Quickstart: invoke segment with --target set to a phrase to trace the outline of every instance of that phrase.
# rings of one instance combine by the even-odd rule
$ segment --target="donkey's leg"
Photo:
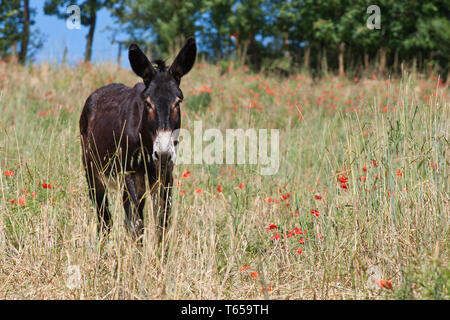
[[[153,204],[155,219],[157,226],[157,238],[160,244],[163,239],[163,235],[165,238],[171,218],[171,195],[172,183],[164,183],[156,182],[155,188],[155,192],[153,196]]]
[[[111,216],[110,212],[108,208],[108,200],[105,188],[103,184],[100,180],[97,174],[92,170],[91,171],[91,166],[87,166],[85,170],[86,172],[86,178],[88,183],[89,193],[90,197],[96,208],[97,212],[98,222],[98,226],[97,228],[98,232],[102,231],[104,235],[109,234],[112,224]]]
[[[143,235],[143,209],[145,205],[145,200],[143,196],[145,192],[145,181],[142,187],[143,178],[138,174],[127,174],[125,177],[126,188],[123,194],[123,203],[126,215],[126,224],[128,229],[132,234],[133,238],[136,239]]]

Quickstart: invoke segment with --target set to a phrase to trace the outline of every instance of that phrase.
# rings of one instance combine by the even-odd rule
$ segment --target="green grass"
[[[260,176],[258,165],[180,165],[175,168],[174,218],[162,256],[155,247],[154,223],[150,207],[146,207],[146,236],[142,248],[136,247],[126,232],[120,194],[111,191],[110,205],[114,221],[112,233],[106,241],[99,241],[96,234],[96,215],[88,197],[81,161],[78,120],[85,100],[93,90],[112,81],[131,86],[140,80],[130,72],[107,65],[80,65],[73,68],[64,68],[48,65],[26,68],[13,64],[0,63],[0,289],[1,298],[189,299],[449,299],[449,200],[448,187],[449,93],[447,85],[440,85],[435,77],[405,74],[401,79],[362,79],[357,82],[335,77],[314,80],[301,74],[286,78],[268,77],[236,69],[221,75],[218,67],[201,63],[180,83],[186,99],[182,109],[182,127],[192,131],[195,121],[203,120],[203,128],[235,128],[280,129],[280,168],[275,176]],[[379,271],[378,278],[392,282],[393,290],[371,287],[371,271],[374,265]],[[80,267],[80,286],[70,289],[72,266]],[[338,179],[348,177],[348,189],[343,189]],[[289,235],[296,227],[307,233]],[[5,170],[13,170],[14,176],[6,177]],[[192,172],[186,179],[182,174],[188,169]],[[311,209],[318,210],[319,216],[311,215]],[[51,189],[42,188],[43,183],[51,184]],[[266,230],[272,223],[279,229]],[[280,240],[271,240],[277,232]],[[20,197],[27,202],[18,204]]]

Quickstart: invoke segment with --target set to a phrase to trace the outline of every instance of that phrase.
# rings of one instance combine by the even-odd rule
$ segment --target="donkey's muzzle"
[[[174,138],[171,131],[158,131],[153,147],[152,159],[156,163],[158,163],[164,166],[170,164],[172,166],[175,161],[176,156],[176,152],[174,142]]]

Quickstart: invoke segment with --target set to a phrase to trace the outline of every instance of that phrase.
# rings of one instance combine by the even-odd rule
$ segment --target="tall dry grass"
[[[194,121],[202,119],[204,128],[272,128],[280,130],[280,169],[275,176],[261,176],[257,165],[180,165],[175,170],[173,221],[162,254],[154,240],[154,222],[149,208],[145,209],[146,231],[143,246],[137,248],[126,231],[120,193],[110,192],[110,203],[114,224],[110,238],[98,239],[96,232],[97,219],[89,198],[81,162],[78,121],[85,100],[93,90],[112,81],[132,85],[139,80],[131,72],[108,65],[67,67],[44,64],[30,67],[0,62],[0,297],[18,299],[407,299],[449,299],[449,197],[448,190],[449,90],[438,78],[406,74],[400,79],[348,79],[333,77],[315,80],[301,73],[285,79],[250,73],[245,67],[223,73],[215,66],[201,63],[183,80],[181,86],[186,96],[183,112],[182,127],[192,130]]]

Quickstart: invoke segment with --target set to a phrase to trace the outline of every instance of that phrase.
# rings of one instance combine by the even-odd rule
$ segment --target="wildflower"
[[[371,160],[372,165],[374,168],[378,167],[378,161],[376,160]]]
[[[13,199],[9,199],[8,202],[12,204],[16,203],[15,202],[15,200]]]
[[[238,188],[242,189],[245,185],[243,184],[245,183],[240,182],[238,186]]]
[[[316,200],[321,200],[322,198],[322,196],[318,193],[316,193],[314,197]]]
[[[191,173],[189,169],[187,170],[183,173],[183,178],[188,178],[188,177]]]
[[[302,230],[300,228],[296,227],[294,228],[295,234],[303,234]]]
[[[341,186],[342,190],[343,188],[346,193],[349,187],[349,184],[347,183],[341,183],[340,188]]]
[[[6,170],[5,173],[5,174],[7,177],[11,177],[14,176],[14,172],[10,170]]]
[[[271,223],[268,227],[268,228],[265,229],[267,230],[278,229],[276,225],[272,224]]]
[[[400,169],[396,172],[396,174],[398,177],[402,177],[402,173]]]
[[[272,291],[271,285],[270,284],[266,286],[266,289],[263,288],[262,290],[263,294],[265,291],[270,291],[268,292]]]
[[[305,239],[303,238],[299,238],[301,239],[297,242],[300,244],[304,244],[305,243]]]
[[[367,172],[367,168],[365,165],[362,169],[363,172]]]
[[[393,290],[393,286],[391,282],[388,280],[379,280],[381,281],[374,280],[373,282],[377,285],[381,287],[381,288],[390,289],[388,290]]]
[[[342,183],[346,183],[348,182],[348,178],[343,175],[339,175],[338,180],[338,181]]]
[[[47,189],[51,189],[52,187],[50,184],[44,183],[43,182],[42,187]]]
[[[269,197],[267,200],[268,203],[271,203],[272,201],[273,200]]]
[[[196,192],[197,194],[201,194],[202,193],[202,189],[200,188],[196,188]]]
[[[184,190],[180,190],[180,192],[178,192],[182,195],[185,195],[185,191]]]
[[[247,265],[243,265],[240,269],[241,273],[243,271],[245,271],[249,269],[249,266]]]
[[[295,250],[297,254],[302,254],[303,249],[299,247],[296,247]]]
[[[274,233],[272,239],[273,241],[278,240],[282,237],[281,236],[280,233]]]
[[[219,184],[217,187],[217,191],[220,192],[222,192],[222,188]]]
[[[18,205],[20,206],[24,206],[27,201],[27,198],[26,197],[22,197],[18,199]]]
[[[252,278],[257,278],[259,276],[259,272],[252,272],[251,275]]]
[[[311,211],[310,211],[312,215],[316,216],[317,218],[319,215],[319,211],[315,209],[311,209]]]

